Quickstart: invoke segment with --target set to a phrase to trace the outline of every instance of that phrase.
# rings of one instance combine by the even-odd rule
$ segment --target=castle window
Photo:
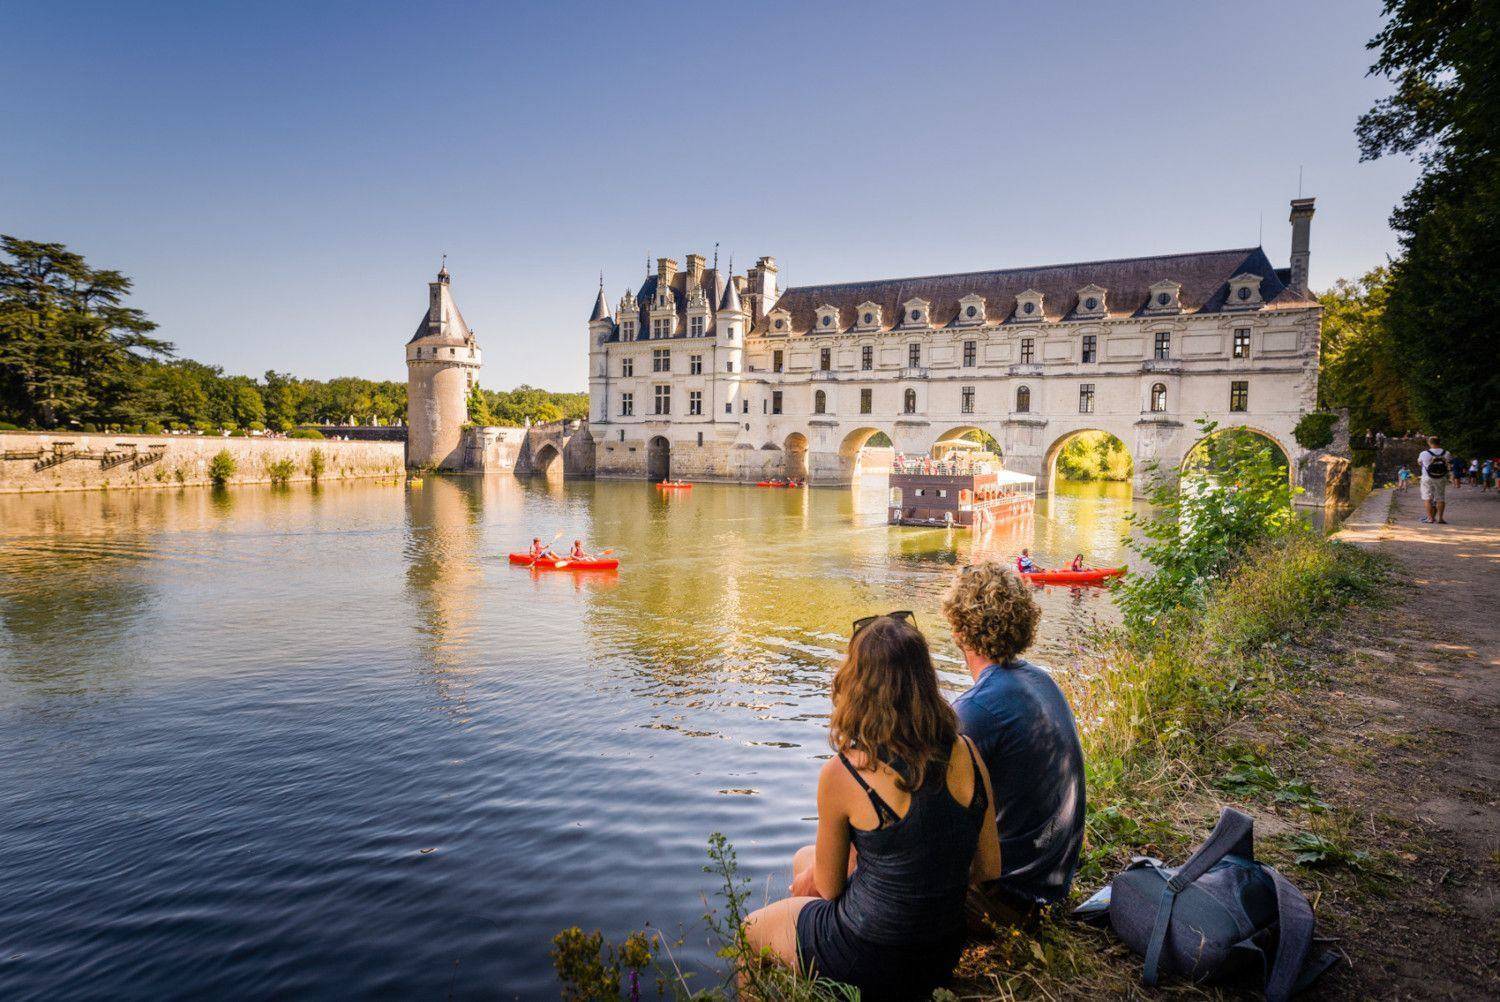
[[[962,355],[962,365],[965,367],[975,367],[977,363],[977,342],[971,340],[963,342]]]
[[[862,388],[860,392],[860,414],[868,414],[872,413],[873,393],[871,388]]]
[[[733,358],[726,361],[726,373],[732,373],[735,371]]]
[[[820,358],[819,365],[820,371],[829,371],[831,368],[831,348],[825,348],[820,349]]]
[[[971,386],[966,386],[961,388],[961,412],[965,414],[973,414],[975,407],[975,388]]]
[[[690,366],[690,375],[701,375],[703,370],[703,356],[700,354],[694,354],[689,356]]]
[[[1167,390],[1164,384],[1160,383],[1156,383],[1151,387],[1150,398],[1150,411],[1156,413],[1161,413],[1167,411]]]
[[[689,392],[689,415],[697,416],[703,414],[702,403],[702,391],[698,390],[693,390]]]
[[[704,336],[704,317],[700,316],[695,316],[690,319],[690,336],[696,337],[700,337]]]
[[[621,374],[624,378],[633,376],[634,368],[633,361],[633,357],[625,357],[621,359]]]
[[[1231,381],[1229,409],[1233,412],[1244,412],[1248,410],[1248,381],[1238,381]]]
[[[772,392],[771,407],[771,413],[778,415],[783,413],[783,392],[778,390]]]
[[[623,443],[625,439],[625,432],[623,428],[619,430],[618,435],[619,441]]]
[[[915,389],[907,388],[904,394],[904,413],[909,414],[915,413],[917,408],[917,395]]]
[[[742,400],[742,413],[748,414],[749,410],[749,402],[747,397]],[[748,425],[746,425],[747,431],[748,429]]]
[[[1085,363],[1092,363],[1097,361],[1097,336],[1093,335],[1085,335],[1082,339],[1082,351],[1081,360]]]
[[[733,412],[732,407],[732,402],[726,401],[724,406],[726,414],[731,414],[731,416]]]
[[[636,339],[636,322],[632,320],[627,320],[622,323],[622,340],[630,341]]]
[[[701,448],[703,445],[703,432],[699,431],[697,434],[697,446]]]
[[[626,392],[621,394],[620,403],[620,416],[627,417],[633,416],[633,393]]]
[[[1021,364],[1033,364],[1035,356],[1035,338],[1022,338],[1020,348],[1020,360]]]
[[[1237,359],[1243,359],[1250,357],[1250,338],[1251,332],[1249,328],[1240,328],[1233,331],[1233,357]]]
[[[666,385],[655,385],[654,390],[654,415],[669,415],[671,411],[671,387]]]
[[[1079,413],[1084,414],[1094,413],[1095,407],[1095,383],[1081,383],[1079,393]]]
[[[1031,392],[1028,386],[1019,386],[1016,392],[1016,398],[1015,411],[1018,413],[1029,413],[1031,408]]]
[[[652,354],[652,372],[670,372],[670,349],[653,349]]]
[[[772,371],[776,373],[780,373],[784,371],[784,352],[780,350],[774,350],[772,357]]]
[[[870,345],[864,345],[861,349],[861,369],[866,371],[873,370],[873,347]]]
[[[1171,336],[1169,332],[1159,332],[1155,334],[1154,343],[1154,358],[1157,360],[1166,360],[1170,358],[1170,342]]]
[[[917,368],[921,366],[921,344],[914,342],[908,345],[908,366],[911,368]]]
[[[655,318],[652,322],[652,338],[657,339],[664,338],[668,336],[670,332],[670,321],[665,318]]]
[[[826,393],[822,390],[817,390],[814,395],[814,414],[822,414],[826,413]]]

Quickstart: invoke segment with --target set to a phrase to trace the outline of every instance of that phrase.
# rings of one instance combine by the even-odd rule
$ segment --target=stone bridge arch
[[[539,423],[526,428],[515,466],[516,473],[523,475],[542,475],[551,478],[591,478],[594,474],[594,443],[586,422],[574,420]]]

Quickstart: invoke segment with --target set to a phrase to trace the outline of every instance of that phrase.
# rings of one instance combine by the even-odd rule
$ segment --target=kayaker
[[[1083,554],[1079,553],[1075,557],[1070,565],[1070,569],[1075,572],[1079,572],[1086,569]]]
[[[1023,548],[1020,555],[1017,559],[1017,568],[1019,573],[1033,573],[1041,569],[1035,565],[1029,552],[1029,548]]]
[[[573,560],[589,560],[593,558],[584,549],[581,540],[575,539],[569,552],[568,559]]]
[[[555,553],[551,550],[550,545],[546,545],[542,543],[539,537],[534,537],[530,549],[531,557],[533,561],[555,557]]]

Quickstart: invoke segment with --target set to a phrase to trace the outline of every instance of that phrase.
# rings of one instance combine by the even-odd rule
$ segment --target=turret
[[[728,408],[727,413],[715,413],[713,420],[718,421],[740,422],[741,411],[741,383],[744,370],[744,343],[749,319],[742,306],[738,278],[733,274],[732,261],[715,317],[715,335],[718,347],[716,354],[721,369],[714,376],[724,388],[718,397]]]
[[[462,465],[461,435],[468,418],[468,395],[477,382],[483,360],[475,336],[467,326],[452,297],[450,274],[444,263],[435,280],[429,283],[428,308],[406,348],[408,373],[407,440],[407,467],[457,469]]]
[[[616,327],[608,306],[601,273],[598,293],[588,322],[589,338],[589,384],[591,408],[591,421],[601,423],[607,420],[609,402],[608,343],[614,339]]]

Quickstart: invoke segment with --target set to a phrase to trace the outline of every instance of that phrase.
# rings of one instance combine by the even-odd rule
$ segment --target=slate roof
[[[452,309],[451,319],[445,330],[438,330],[436,324],[429,328],[429,319],[430,313],[424,312],[415,332],[408,344],[419,341],[439,345],[464,346],[473,342],[473,334],[467,326],[456,304],[450,300]]]
[[[1124,318],[1145,314],[1152,284],[1166,280],[1179,282],[1182,313],[1221,313],[1228,294],[1228,279],[1245,272],[1262,276],[1261,294],[1268,305],[1310,305],[1312,301],[1293,293],[1260,247],[860,282],[787,288],[774,307],[791,313],[790,333],[840,333],[857,324],[857,306],[869,301],[882,306],[882,331],[900,327],[905,303],[917,298],[928,302],[932,327],[958,326],[961,299],[973,293],[984,297],[988,323],[1015,323],[1015,296],[1031,288],[1042,292],[1045,320],[1075,319],[1079,290],[1092,283],[1106,289],[1107,318]],[[817,327],[816,308],[827,305],[839,308],[839,323],[830,327]],[[766,330],[766,319],[757,324],[758,333]]]
[[[655,302],[660,277],[655,274],[647,276],[635,294],[639,305],[637,320],[639,331],[643,333],[650,330],[650,314]],[[713,267],[704,269],[700,281],[710,308],[710,316],[720,305],[725,293],[726,277]],[[678,323],[679,334],[687,330],[687,271],[681,271],[674,275],[669,285],[673,296]],[[619,322],[609,340],[619,340]],[[708,325],[713,326],[711,318]]]

